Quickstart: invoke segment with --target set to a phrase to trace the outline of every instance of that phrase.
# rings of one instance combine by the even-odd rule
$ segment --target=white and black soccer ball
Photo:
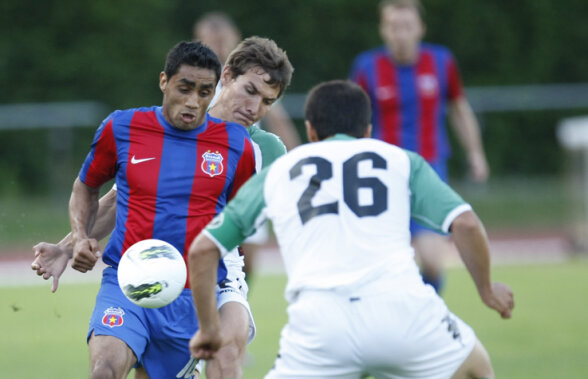
[[[180,252],[172,245],[164,241],[156,239],[147,239],[138,242],[129,247],[122,256],[118,268],[118,280],[121,290],[131,302],[145,308],[159,308],[169,304],[177,298],[185,287],[187,276],[186,264]]]

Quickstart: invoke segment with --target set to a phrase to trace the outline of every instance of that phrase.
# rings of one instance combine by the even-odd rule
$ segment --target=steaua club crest
[[[201,167],[204,172],[212,177],[219,175],[223,172],[223,157],[220,153],[216,152],[212,152],[209,150],[202,155],[203,159]]]
[[[125,312],[120,308],[110,307],[104,311],[104,315],[102,319],[102,324],[112,328],[123,325],[124,321],[123,316]]]

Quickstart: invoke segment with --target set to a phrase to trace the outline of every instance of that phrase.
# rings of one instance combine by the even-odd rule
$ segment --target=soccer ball
[[[174,301],[184,289],[187,277],[186,265],[180,252],[172,245],[164,241],[156,239],[147,239],[135,243],[125,251],[120,260],[117,273],[119,285],[125,296],[133,303],[146,308],[160,308]]]

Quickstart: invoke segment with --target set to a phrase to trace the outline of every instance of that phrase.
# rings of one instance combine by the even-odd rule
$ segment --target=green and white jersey
[[[401,286],[421,281],[410,243],[409,221],[411,217],[438,231],[447,233],[452,222],[460,214],[472,208],[445,183],[419,155],[375,139],[355,139],[341,134],[325,141],[299,146],[248,181],[220,215],[207,226],[204,232],[216,243],[223,255],[237,245],[263,220],[271,218],[288,276],[286,296],[290,302],[300,290],[352,289],[381,277],[390,278],[391,286]]]
[[[262,129],[256,124],[255,124],[247,128],[252,141],[255,155],[256,172],[260,172],[264,168],[268,166],[278,158],[286,153],[286,147],[280,138],[276,135]]]

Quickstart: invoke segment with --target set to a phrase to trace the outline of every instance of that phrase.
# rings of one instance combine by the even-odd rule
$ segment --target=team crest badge
[[[110,307],[104,311],[104,315],[102,319],[103,325],[108,326],[112,328],[117,327],[123,325],[124,321],[123,316],[125,312],[120,308]]]
[[[423,95],[428,97],[436,95],[438,90],[438,83],[437,79],[434,75],[430,74],[424,74],[417,77],[418,85],[420,90]]]
[[[223,172],[224,167],[222,161],[223,161],[223,157],[220,153],[216,152],[212,152],[209,150],[202,155],[203,159],[201,166],[202,171],[203,171],[211,177],[219,175]]]

